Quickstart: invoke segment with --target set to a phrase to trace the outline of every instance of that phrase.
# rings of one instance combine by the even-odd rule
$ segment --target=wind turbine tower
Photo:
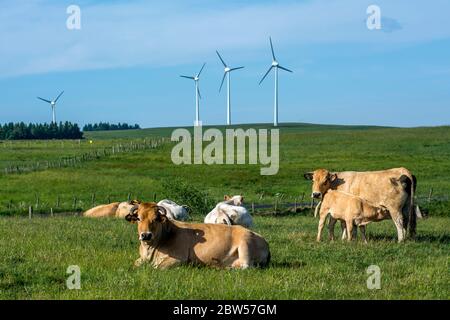
[[[230,73],[233,71],[244,68],[243,66],[241,67],[230,68],[224,61],[218,51],[216,51],[216,52],[224,67],[224,73],[221,84],[219,90],[220,93],[222,87],[226,77],[227,81],[227,125],[231,125],[231,103],[230,90],[231,86]]]
[[[272,42],[271,38],[269,38],[270,42],[272,57],[273,58],[272,63],[270,67],[265,74],[259,83],[260,84],[261,84],[273,68],[274,70],[275,68],[275,80],[274,101],[274,127],[278,126],[278,69],[281,69],[292,73],[292,71],[280,65],[275,56]]]

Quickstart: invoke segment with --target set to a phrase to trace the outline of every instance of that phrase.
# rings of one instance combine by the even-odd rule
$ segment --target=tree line
[[[126,123],[111,124],[107,122],[102,122],[98,123],[92,124],[87,124],[83,127],[83,131],[99,131],[118,130],[141,129],[140,128],[139,124],[130,125]]]
[[[83,139],[83,134],[78,125],[79,124],[69,122],[64,122],[56,123],[32,124],[34,123],[26,124],[24,122],[16,123],[12,123],[12,122],[0,125],[0,140],[29,140],[38,139],[42,140],[49,139]]]

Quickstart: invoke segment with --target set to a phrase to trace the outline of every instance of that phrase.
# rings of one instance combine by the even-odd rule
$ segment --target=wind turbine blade
[[[227,67],[226,63],[224,61],[218,51],[216,49],[216,52],[218,56],[225,68]]]
[[[199,77],[206,64],[205,62],[197,75],[197,77]]]
[[[36,97],[39,99],[45,102],[50,103],[51,103],[51,101],[44,99],[40,97]]]
[[[272,41],[271,37],[269,37],[271,49],[273,60],[276,61],[276,58],[274,52]]]
[[[56,103],[61,96],[64,92],[65,91],[62,91],[55,100],[54,102]]]
[[[199,88],[199,86],[198,84],[197,89],[198,95],[200,99],[202,99]]]
[[[262,83],[272,69],[273,67],[272,65],[267,71],[259,83],[260,85]]]
[[[231,67],[230,72],[236,70],[244,68],[244,66],[240,67],[232,68]]]
[[[191,76],[187,76],[181,75],[179,76],[185,78],[189,79],[194,80],[195,78]]]
[[[225,80],[226,74],[227,73],[224,73],[221,84],[219,90],[220,93],[221,91],[221,89]]]
[[[286,68],[279,65],[278,64],[278,68],[280,68],[281,69],[292,73],[293,71],[290,70]]]

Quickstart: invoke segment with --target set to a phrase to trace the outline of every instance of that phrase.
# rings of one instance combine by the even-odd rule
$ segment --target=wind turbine
[[[56,117],[55,113],[56,103],[61,96],[64,92],[63,90],[57,97],[56,99],[49,101],[51,100],[44,99],[40,97],[36,97],[39,99],[45,102],[49,103],[52,109],[52,122],[56,124]]]
[[[271,37],[269,37],[272,55],[273,60],[272,63],[270,67],[263,77],[259,83],[260,85],[272,69],[275,69],[275,88],[274,107],[274,126],[278,126],[278,69],[281,69],[292,73],[293,71],[281,66],[276,59],[274,52],[273,46],[272,42]]]
[[[199,118],[199,99],[201,99],[201,97],[199,87],[199,78],[202,71],[206,63],[204,63],[197,75],[191,76],[187,76],[181,75],[180,77],[186,78],[189,79],[194,80],[195,84],[195,88],[196,106],[196,119],[194,124],[195,126],[199,126],[200,125]]]
[[[230,84],[231,82],[230,77],[230,73],[233,71],[244,68],[243,66],[241,67],[231,68],[226,64],[221,56],[217,50],[216,52],[224,67],[224,73],[221,84],[219,90],[220,93],[222,87],[226,77],[227,79],[227,125],[231,125],[231,110],[230,91]]]

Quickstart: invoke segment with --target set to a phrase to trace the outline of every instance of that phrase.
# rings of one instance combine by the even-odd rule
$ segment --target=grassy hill
[[[164,128],[86,133],[86,139],[79,141],[0,141],[0,228],[3,232],[0,250],[0,299],[31,298],[122,298],[150,298],[291,299],[355,298],[360,299],[447,299],[450,294],[448,284],[448,261],[450,237],[450,127],[416,128],[398,128],[296,124],[281,125],[279,174],[272,176],[260,176],[260,165],[174,165],[171,160],[172,143],[168,142],[154,149],[134,150],[112,154],[103,154],[101,150],[110,150],[113,146],[142,143],[163,136],[168,138],[174,128]],[[138,255],[138,244],[135,226],[116,219],[90,219],[63,215],[58,213],[84,210],[95,204],[125,200],[129,197],[146,200],[177,197],[164,184],[169,181],[182,181],[193,194],[201,191],[208,203],[221,201],[224,194],[243,194],[247,203],[273,204],[276,198],[289,203],[303,195],[307,202],[311,189],[310,182],[303,179],[303,173],[321,167],[333,170],[375,170],[401,166],[409,168],[418,178],[418,200],[421,206],[430,210],[430,218],[418,221],[418,236],[416,241],[397,245],[395,228],[390,220],[368,226],[369,244],[334,242],[314,243],[317,223],[308,211],[284,215],[255,215],[255,230],[263,235],[271,245],[272,265],[265,270],[230,271],[188,267],[182,267],[167,271],[154,270],[146,267],[136,269],[131,266]],[[4,166],[24,165],[95,153],[99,155],[77,163],[73,166],[50,168],[22,174],[4,174]],[[66,270],[69,265],[79,265],[82,272],[82,290],[67,290],[65,286]],[[366,267],[374,264],[380,266],[382,273],[382,290],[368,290]],[[192,213],[194,221],[202,221],[207,208]],[[54,209],[55,217],[41,218],[39,213],[48,213],[50,208]],[[30,205],[37,214],[31,220],[26,217]],[[237,127],[267,128],[264,124]],[[427,198],[432,187],[433,191],[431,202]]]

